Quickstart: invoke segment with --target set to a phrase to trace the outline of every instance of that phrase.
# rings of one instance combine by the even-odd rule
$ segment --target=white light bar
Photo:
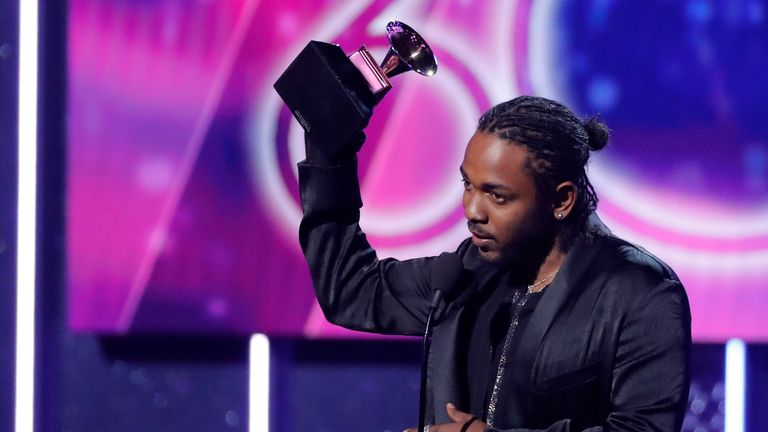
[[[16,340],[15,381],[15,431],[20,432],[34,431],[34,409],[35,329],[35,285],[36,223],[37,108],[38,42],[38,0],[23,0],[18,2],[20,12],[19,16],[18,123],[18,187],[17,220]]]
[[[269,340],[265,334],[255,334],[250,338],[249,353],[249,408],[248,419],[250,432],[269,432],[269,398],[270,376],[270,347]]]
[[[725,432],[744,432],[745,428],[745,405],[746,361],[746,346],[744,341],[739,339],[730,339],[726,344],[725,351]]]

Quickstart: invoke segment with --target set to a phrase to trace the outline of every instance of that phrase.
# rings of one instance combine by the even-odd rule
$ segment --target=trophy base
[[[350,60],[363,76],[367,82],[370,90],[380,99],[388,91],[392,88],[391,83],[381,68],[376,63],[373,57],[364,45],[360,49],[349,56]]]
[[[298,55],[274,84],[275,89],[304,129],[326,145],[343,146],[357,132],[363,129],[367,124],[374,107],[386,91],[374,94],[365,78],[338,45],[312,40]]]

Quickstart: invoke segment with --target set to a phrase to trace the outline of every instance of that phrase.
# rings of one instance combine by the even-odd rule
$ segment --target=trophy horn
[[[422,75],[431,76],[435,74],[437,70],[437,61],[431,49],[424,39],[415,31],[407,25],[398,21],[392,21],[387,24],[386,31],[387,37],[391,45],[380,67],[386,76],[390,78],[406,71],[412,70]]]

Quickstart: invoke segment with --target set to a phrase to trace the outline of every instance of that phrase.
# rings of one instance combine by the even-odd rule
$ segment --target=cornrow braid
[[[585,168],[591,152],[602,149],[608,143],[609,131],[597,116],[582,121],[568,108],[562,104],[545,98],[532,96],[521,96],[512,100],[496,105],[481,116],[477,128],[479,132],[491,133],[503,139],[523,146],[531,153],[526,167],[533,173],[538,194],[548,198],[554,195],[556,186],[564,181],[573,181],[578,191],[573,213],[565,220],[566,226],[564,245],[568,248],[579,233],[583,232],[586,220],[597,207],[598,198],[586,174]]]

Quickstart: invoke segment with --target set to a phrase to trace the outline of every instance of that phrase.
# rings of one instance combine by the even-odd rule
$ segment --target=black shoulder
[[[661,316],[678,318],[690,323],[690,310],[687,295],[681,282],[669,265],[643,248],[625,240],[609,235],[602,239],[602,247],[589,273],[592,277],[585,280],[587,285],[593,284],[597,294],[596,300],[599,304],[604,316],[624,317],[617,322],[627,320],[654,320]]]
[[[664,280],[679,281],[679,279],[673,270],[668,264],[645,249],[638,245],[612,235],[605,236],[604,247],[600,255],[600,261],[608,268],[615,272],[624,274],[631,273],[660,282]]]

